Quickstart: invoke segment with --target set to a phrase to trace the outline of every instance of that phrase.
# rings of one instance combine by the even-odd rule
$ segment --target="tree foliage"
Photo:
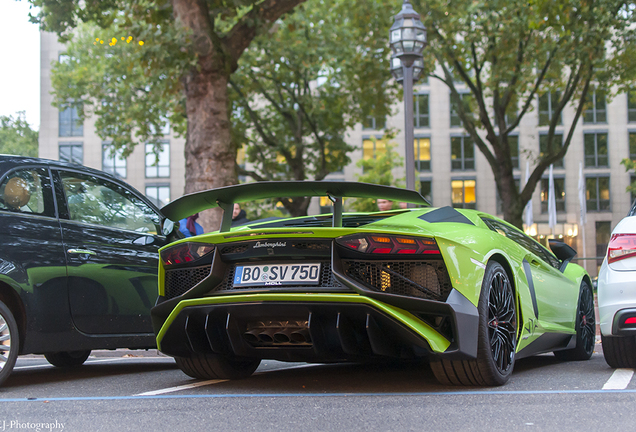
[[[357,162],[357,166],[361,168],[363,173],[357,176],[358,181],[366,183],[370,183],[388,186],[404,187],[404,178],[396,179],[393,174],[393,170],[398,167],[403,167],[403,158],[399,155],[395,149],[398,144],[391,140],[396,136],[391,130],[382,139],[385,143],[385,151],[377,153],[374,158],[362,159]],[[375,199],[367,198],[360,198],[352,201],[350,205],[355,211],[364,212],[371,212],[379,210]],[[397,203],[393,202],[393,208],[397,208]]]
[[[167,116],[172,126],[186,131],[186,193],[237,183],[235,166],[236,148],[231,139],[227,89],[229,78],[237,68],[239,59],[255,37],[269,30],[278,19],[305,0],[30,0],[41,12],[36,18],[46,30],[54,31],[65,41],[69,41],[67,67],[60,65],[55,69],[53,81],[57,105],[74,103],[105,119],[97,124],[98,133],[102,138],[112,140],[115,147],[129,152],[137,142],[157,141],[157,131]],[[201,215],[202,223],[207,229],[216,228],[220,220],[220,210]]]
[[[491,166],[503,204],[505,219],[518,226],[522,226],[522,211],[546,168],[564,157],[582,113],[589,105],[589,96],[594,90],[605,93],[609,97],[634,81],[633,4],[618,0],[565,0],[556,2],[549,0],[438,0],[425,1],[414,0],[414,6],[422,15],[422,19],[428,30],[429,46],[424,52],[429,57],[424,63],[441,65],[432,75],[448,84],[452,100],[466,130]],[[547,93],[553,93],[553,111],[548,123],[546,148],[542,155],[534,155],[535,167],[529,180],[520,192],[515,185],[509,138],[524,116],[535,108],[538,97]],[[569,124],[563,124],[563,146],[555,137],[566,105],[573,108],[574,116]],[[464,100],[460,98],[460,85],[465,85],[473,97]]]
[[[0,116],[0,153],[5,154],[38,157],[38,131],[32,129],[26,120],[26,116],[24,111],[18,111],[15,116]]]
[[[240,173],[256,180],[323,180],[330,172],[339,171],[350,162],[347,154],[353,148],[345,143],[346,131],[375,111],[386,113],[396,94],[397,87],[386,85],[390,78],[387,31],[393,6],[380,0],[324,0],[305,3],[276,24],[270,33],[256,38],[239,63],[239,68],[230,81],[234,103],[233,116],[234,138],[238,145],[245,145],[249,166]],[[309,198],[282,199],[283,204],[292,216],[306,215]]]

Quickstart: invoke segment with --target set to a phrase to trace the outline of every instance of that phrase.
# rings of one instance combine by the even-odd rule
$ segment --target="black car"
[[[92,350],[121,348],[144,349],[157,347],[149,315],[157,297],[158,248],[166,244],[173,231],[174,223],[165,219],[155,205],[131,186],[106,173],[79,165],[41,159],[12,156],[0,156],[0,326],[0,384],[10,375],[19,354],[43,354],[50,363],[56,366],[82,365]]]

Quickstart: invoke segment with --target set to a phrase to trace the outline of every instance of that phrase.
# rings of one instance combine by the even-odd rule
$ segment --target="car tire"
[[[47,361],[54,366],[59,367],[76,367],[82,365],[86,361],[90,354],[92,350],[85,350],[83,351],[76,351],[62,352],[48,353],[44,354]]]
[[[15,365],[17,359],[20,343],[19,344],[20,337],[17,324],[10,309],[4,303],[0,301],[0,386],[9,377]]]
[[[260,359],[239,359],[213,354],[195,355],[191,357],[175,357],[176,364],[184,373],[191,377],[199,379],[227,379],[231,380],[247,378],[252,375],[259,365],[261,361]]]
[[[618,337],[601,335],[602,346],[604,357],[608,365],[613,368],[636,368],[636,336],[628,336]]]
[[[566,350],[556,351],[553,353],[557,359],[567,361],[578,361],[589,360],[593,354],[596,341],[596,323],[594,307],[594,296],[591,287],[587,282],[582,281],[577,309],[576,325],[576,344],[575,348]]]
[[[498,262],[490,261],[486,269],[482,284],[478,308],[479,315],[478,336],[478,350],[476,359],[468,360],[455,360],[433,359],[430,364],[434,374],[440,383],[447,385],[470,385],[499,386],[505,384],[508,380],[514,367],[517,338],[517,319],[514,290],[505,269]]]

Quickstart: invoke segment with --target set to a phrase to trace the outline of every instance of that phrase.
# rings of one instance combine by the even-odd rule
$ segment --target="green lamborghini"
[[[551,252],[507,222],[480,211],[431,207],[418,192],[357,182],[256,182],[185,195],[161,209],[173,221],[217,205],[225,211],[219,231],[176,241],[160,249],[159,298],[151,313],[158,349],[172,357],[188,376],[204,379],[237,379],[252,375],[262,359],[314,363],[428,360],[437,379],[444,384],[493,386],[507,383],[517,359],[549,351],[563,360],[588,360],[595,345],[595,316],[590,277],[581,266],[570,263],[576,252],[563,242],[550,241]],[[230,229],[233,203],[278,197],[328,196],[333,203],[333,214],[261,221]],[[418,208],[368,213],[342,213],[344,197],[388,199],[408,203]]]

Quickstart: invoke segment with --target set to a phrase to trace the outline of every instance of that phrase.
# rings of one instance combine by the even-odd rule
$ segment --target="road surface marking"
[[[171,360],[171,358],[159,357],[126,357],[124,358],[115,358],[97,359],[93,360],[91,359],[87,360],[84,364],[88,365],[89,364],[109,362],[122,361],[129,361],[134,359],[157,360],[163,360],[167,359]],[[40,364],[42,365],[18,366],[14,367],[14,370],[39,369],[37,368],[51,368],[56,367],[50,364]],[[41,360],[39,359],[31,359],[34,360]]]
[[[608,380],[603,387],[603,390],[619,390],[626,389],[630,382],[634,373],[634,369],[616,369],[612,375]]]
[[[193,388],[215,384],[228,381],[229,380],[220,380],[212,380],[202,381],[190,384],[184,385],[152,391],[141,393],[134,396],[154,396],[174,392]]]
[[[183,385],[167,388],[146,392],[134,395],[135,396],[153,396],[170,393],[183,390],[210,385],[216,384],[229,381],[230,380],[221,380],[217,379],[213,380],[202,381],[195,383]],[[270,369],[260,372],[254,373],[253,376],[261,375],[276,371],[287,370],[316,366],[316,364],[304,364],[288,367]]]

